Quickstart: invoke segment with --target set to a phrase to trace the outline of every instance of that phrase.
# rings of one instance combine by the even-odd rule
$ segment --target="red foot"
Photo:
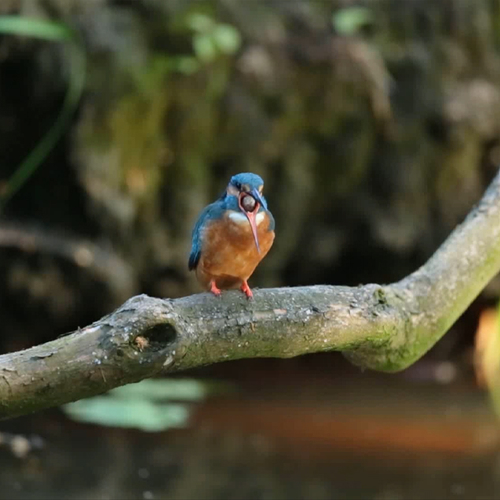
[[[248,284],[246,280],[244,280],[240,288],[245,294],[248,300],[253,298],[253,293]]]
[[[211,281],[210,291],[217,297],[220,297],[221,295],[221,291],[216,285],[215,281]]]

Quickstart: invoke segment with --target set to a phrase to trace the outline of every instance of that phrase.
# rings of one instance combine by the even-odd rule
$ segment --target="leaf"
[[[217,49],[211,36],[209,35],[202,35],[198,34],[193,37],[193,45],[194,51],[196,55],[201,61],[206,62],[210,62],[214,60],[217,55]]]
[[[66,25],[62,23],[48,20],[44,20],[17,16],[0,16],[0,33],[5,34],[13,34],[54,41],[66,41],[75,39],[75,33]]]
[[[209,388],[208,384],[192,379],[147,379],[135,384],[129,384],[112,390],[109,394],[117,398],[126,399],[167,400],[166,399],[174,400],[197,401],[203,399],[209,392]]]
[[[228,24],[218,24],[213,31],[212,35],[215,43],[218,47],[220,51],[226,54],[233,54],[240,48],[241,44],[241,36],[237,29],[232,26]]]
[[[373,20],[373,15],[370,9],[359,6],[357,7],[350,7],[341,9],[334,13],[332,21],[335,29],[339,34],[346,35],[351,35],[357,33],[363,26],[372,22]]]
[[[153,403],[144,399],[121,399],[104,396],[100,396],[71,403],[63,407],[64,412],[73,419],[77,421],[115,427],[130,428],[136,428],[148,432],[156,432],[185,426],[189,416],[189,409],[186,405],[172,403],[161,405]]]
[[[214,22],[212,18],[205,14],[199,13],[194,13],[187,17],[186,21],[186,25],[192,30],[200,33],[208,31],[212,28]]]
[[[135,428],[150,432],[156,432],[175,427],[182,427],[186,425],[190,412],[190,405],[185,403],[171,402],[174,400],[192,403],[203,399],[210,394],[225,392],[231,387],[224,383],[199,381],[194,379],[179,379],[162,378],[158,379],[147,379],[135,384],[130,384],[113,389],[105,395],[85,399],[63,406],[62,409],[72,420],[101,425],[128,428]]]

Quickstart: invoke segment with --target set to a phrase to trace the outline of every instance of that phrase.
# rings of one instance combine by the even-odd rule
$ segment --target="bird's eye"
[[[237,182],[234,182],[235,187],[239,190],[241,190],[241,183],[236,181]]]

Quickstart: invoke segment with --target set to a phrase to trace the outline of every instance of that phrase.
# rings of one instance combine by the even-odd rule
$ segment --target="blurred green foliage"
[[[67,416],[76,421],[114,427],[133,428],[148,432],[157,432],[173,428],[183,427],[187,425],[192,403],[198,402],[206,398],[210,394],[224,392],[229,388],[224,384],[211,383],[190,379],[148,379],[135,384],[131,384],[111,390],[105,395],[81,400],[61,407]]]
[[[203,64],[211,63],[219,57],[223,55],[231,55],[237,52],[241,45],[241,36],[237,29],[229,24],[216,22],[212,17],[207,14],[198,12],[192,12],[187,15],[183,24],[187,28],[193,33],[192,38],[192,45],[195,56],[178,56],[171,58],[172,67],[179,72],[186,74],[191,74],[201,68]]]
[[[341,9],[334,13],[332,20],[335,30],[342,35],[352,35],[358,33],[363,26],[365,26],[373,21],[373,16],[372,11],[368,8],[360,6],[354,6]]]
[[[64,42],[68,43],[70,52],[69,56],[70,64],[70,77],[68,87],[60,113],[53,124],[36,146],[14,172],[8,181],[0,200],[0,206],[4,206],[7,202],[24,184],[41,164],[61,137],[78,105],[83,91],[85,80],[85,52],[76,33],[63,23],[53,21],[15,16],[0,16],[0,33],[38,38],[43,40]]]

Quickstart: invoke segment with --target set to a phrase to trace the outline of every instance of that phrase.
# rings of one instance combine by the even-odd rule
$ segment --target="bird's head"
[[[267,204],[265,199],[262,194],[264,183],[261,177],[252,173],[241,173],[232,177],[227,187],[227,195],[236,197],[239,209],[247,218],[251,226],[257,249],[260,252],[257,229],[256,216],[261,207],[267,210]]]

